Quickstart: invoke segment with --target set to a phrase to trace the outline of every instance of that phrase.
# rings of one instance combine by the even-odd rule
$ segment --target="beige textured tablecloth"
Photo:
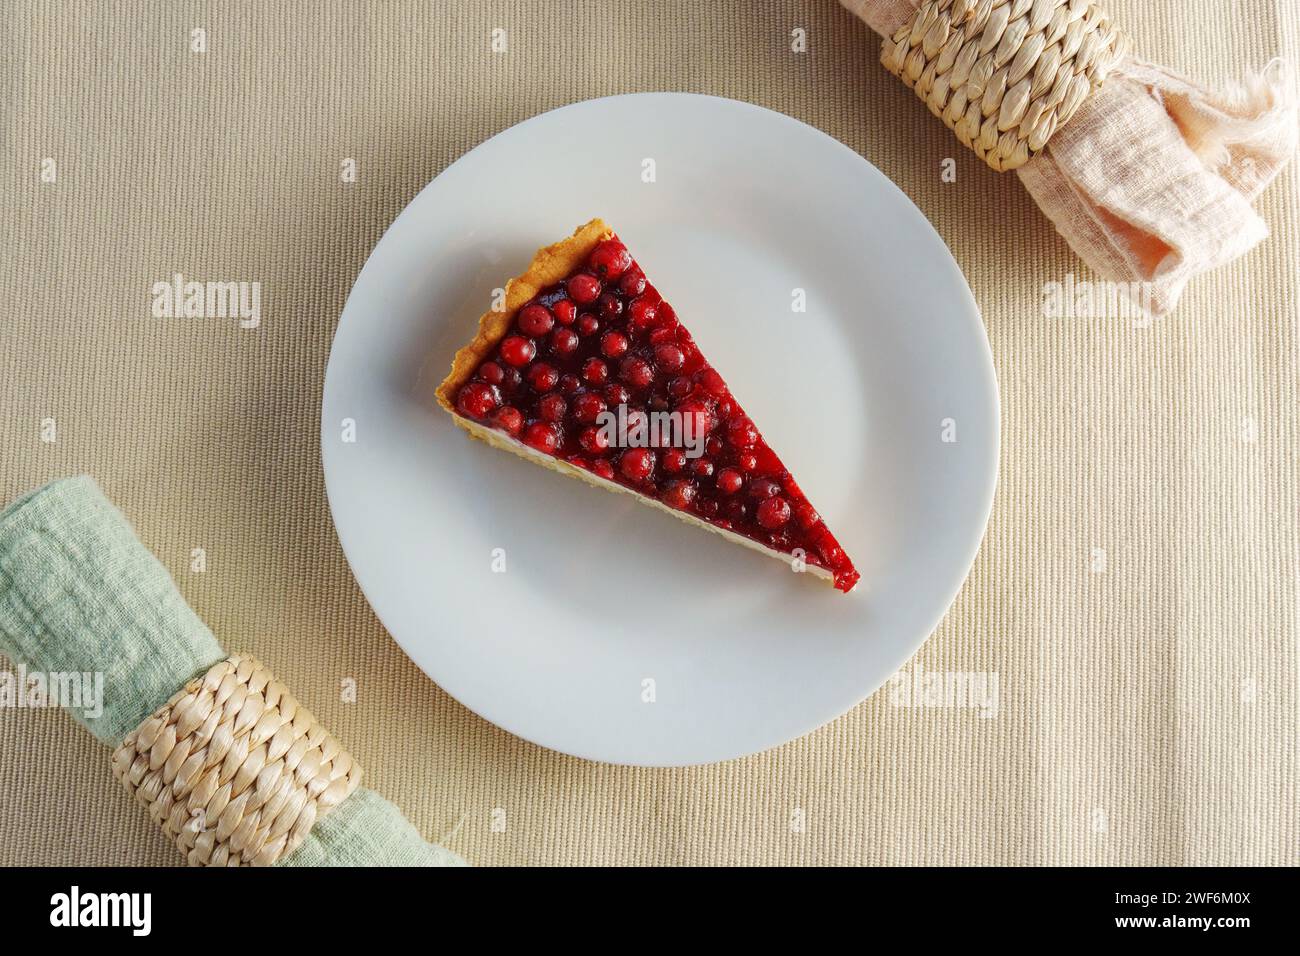
[[[0,494],[5,500],[56,475],[93,473],[224,643],[261,656],[363,763],[369,784],[394,800],[421,830],[477,863],[1295,864],[1297,821],[1297,265],[1300,261],[1300,172],[1292,165],[1257,204],[1274,236],[1235,265],[1194,283],[1177,312],[1148,328],[1120,318],[1048,318],[1043,306],[1047,283],[1091,279],[1012,177],[992,174],[877,63],[880,42],[833,0],[777,3],[286,3],[17,3],[0,35],[3,169],[0,350]],[[387,225],[424,184],[473,145],[532,114],[582,98],[659,88],[732,96],[791,114],[846,142],[901,185],[949,243],[983,310],[1001,383],[1003,422],[1000,486],[982,553],[955,605],[908,671],[997,674],[997,716],[960,707],[898,707],[888,688],[818,732],[759,756],[707,767],[661,771],[606,767],[551,753],[500,731],[451,700],[407,660],[364,603],[333,533],[318,458],[319,401],[330,340],[351,282]],[[170,864],[176,854],[109,774],[109,754],[57,711],[0,710],[0,864]],[[1300,7],[1294,0],[1111,0],[1142,54],[1212,82],[1235,78],[1279,52],[1296,56]],[[253,332],[223,320],[152,319],[150,286],[175,274],[261,281],[263,324]],[[357,160],[357,183],[339,183],[342,159]],[[507,30],[508,53],[491,52],[493,28]],[[206,53],[191,52],[194,27],[206,30]],[[791,52],[794,29],[806,30],[806,53]],[[205,549],[206,571],[192,571],[193,548]],[[41,440],[45,420],[54,419],[57,442]]]

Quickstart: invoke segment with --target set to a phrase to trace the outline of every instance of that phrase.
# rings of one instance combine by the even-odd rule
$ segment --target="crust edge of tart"
[[[469,380],[482,362],[508,332],[519,309],[545,288],[569,276],[586,258],[599,242],[614,234],[603,220],[598,217],[578,227],[570,237],[538,249],[527,269],[519,275],[507,281],[505,288],[505,308],[499,312],[490,310],[481,315],[476,336],[455,354],[449,374],[438,387],[435,393],[438,403],[449,413],[459,420],[454,404],[457,390]]]
[[[757,541],[716,526],[685,512],[671,508],[659,501],[612,481],[607,480],[552,456],[535,450],[501,432],[465,418],[453,411],[452,416],[456,423],[473,437],[495,448],[513,453],[528,461],[566,476],[578,479],[599,488],[621,493],[644,505],[652,507],[696,527],[715,533],[732,542],[789,564],[794,556],[770,548]],[[828,569],[811,563],[805,563],[805,571],[830,584],[834,585],[834,573]]]

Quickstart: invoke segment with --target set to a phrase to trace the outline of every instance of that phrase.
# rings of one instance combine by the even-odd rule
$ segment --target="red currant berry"
[[[687,460],[685,453],[680,449],[669,449],[663,452],[661,461],[663,469],[667,472],[672,473],[679,473],[685,468]]]
[[[598,309],[601,317],[608,322],[612,322],[618,319],[622,314],[624,308],[622,300],[610,293],[606,293],[599,299]]]
[[[579,437],[579,444],[587,452],[593,454],[600,454],[609,449],[609,443],[605,430],[592,427],[583,429]]]
[[[533,389],[539,392],[546,392],[555,388],[559,380],[559,372],[552,366],[544,362],[538,362],[529,369],[527,375],[528,382]]]
[[[688,480],[675,480],[667,483],[662,496],[663,502],[669,506],[681,510],[688,508],[696,496],[696,486]]]
[[[635,266],[622,276],[619,283],[619,287],[623,295],[631,297],[640,295],[645,290],[646,282],[644,275]]]
[[[483,363],[479,368],[477,372],[477,377],[488,384],[495,385],[500,385],[504,378],[504,371],[500,365],[495,362],[489,361]]]
[[[800,527],[806,530],[814,526],[820,521],[820,517],[810,503],[805,500],[797,502],[793,505],[793,514],[794,518]]]
[[[546,421],[553,422],[558,422],[562,421],[567,410],[567,404],[564,398],[556,393],[551,393],[542,397],[538,404],[538,411],[539,417]]]
[[[558,432],[553,424],[539,421],[529,425],[525,431],[523,439],[526,444],[538,450],[549,454],[554,452],[558,446],[559,440]]]
[[[491,420],[494,425],[512,436],[516,436],[522,427],[523,417],[518,409],[508,406],[503,406],[494,412]]]
[[[661,370],[669,374],[673,374],[681,369],[685,361],[685,356],[681,349],[675,345],[669,344],[662,344],[655,347],[654,353],[655,361]]]
[[[772,533],[767,536],[769,546],[776,550],[786,552],[790,551],[793,543],[793,539],[788,530],[781,530]]]
[[[525,335],[535,338],[539,338],[549,333],[554,325],[554,319],[551,313],[546,307],[536,303],[532,303],[521,309],[518,315],[517,322],[520,329]]]
[[[552,312],[557,322],[565,326],[571,325],[574,321],[576,317],[576,305],[568,298],[556,301],[551,307]]]
[[[623,381],[635,388],[643,388],[647,386],[653,381],[654,375],[653,367],[648,362],[641,358],[633,356],[624,359],[620,366],[620,376]]]
[[[834,568],[847,563],[847,557],[844,553],[834,542],[832,538],[827,537],[817,543],[816,549],[823,560],[829,567]]]
[[[733,494],[741,489],[744,479],[740,472],[731,468],[724,468],[718,473],[716,482],[718,490],[725,494]]]
[[[628,307],[629,322],[633,325],[640,328],[646,328],[655,322],[657,311],[656,305],[646,297],[639,296],[631,301]]]
[[[584,305],[592,303],[599,297],[601,290],[601,283],[595,276],[588,273],[580,273],[568,279],[566,287],[569,296],[577,305]]]
[[[578,348],[579,342],[579,336],[571,329],[564,327],[557,327],[552,333],[550,339],[551,348],[554,353],[561,356],[570,354]]]
[[[585,381],[592,384],[603,384],[608,379],[608,366],[600,359],[593,357],[586,360],[582,369],[582,376]]]
[[[679,405],[677,410],[682,416],[684,426],[689,418],[693,436],[703,436],[708,434],[713,427],[714,423],[712,415],[707,405],[697,400],[689,400]]]
[[[503,340],[500,347],[501,358],[508,364],[515,367],[521,367],[529,363],[535,357],[536,351],[534,343],[529,339],[515,335],[510,335]]]
[[[619,459],[619,468],[624,477],[631,481],[638,482],[647,480],[653,472],[655,459],[653,452],[644,448],[633,448],[625,451]]]
[[[739,525],[744,523],[748,515],[748,507],[744,501],[736,498],[731,498],[723,505],[723,515],[729,520]]]
[[[627,338],[622,333],[615,331],[605,332],[601,339],[600,345],[602,353],[609,358],[616,358],[626,353],[629,345]]]
[[[644,434],[648,435],[648,430],[649,420],[647,412],[638,408],[634,408],[626,410],[626,427],[628,435],[639,434]]]
[[[765,499],[759,504],[756,515],[757,522],[763,527],[769,530],[773,530],[783,527],[789,520],[791,516],[791,509],[789,504],[783,497],[774,496]]]
[[[574,418],[581,422],[594,423],[599,415],[606,410],[606,404],[600,396],[590,392],[586,392],[576,396],[573,400],[572,407]]]
[[[615,238],[602,240],[594,249],[589,258],[589,267],[598,275],[610,280],[619,278],[632,264],[632,259],[623,243]]]
[[[480,382],[470,382],[460,389],[457,399],[457,407],[461,414],[471,418],[484,418],[494,409],[498,406],[500,400],[496,390],[492,385]]]
[[[726,391],[726,385],[720,374],[711,367],[705,367],[696,372],[694,376],[696,382],[709,393],[715,396],[722,396]]]
[[[730,420],[727,427],[727,437],[731,444],[738,448],[751,448],[757,443],[759,436],[757,430],[751,421],[742,417],[737,417]]]
[[[596,316],[589,314],[583,314],[578,318],[576,326],[580,335],[587,336],[592,335],[599,330],[600,324]]]

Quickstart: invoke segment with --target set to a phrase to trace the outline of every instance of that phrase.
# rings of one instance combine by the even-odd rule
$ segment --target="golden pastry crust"
[[[614,235],[608,226],[598,217],[575,230],[571,237],[538,250],[526,271],[507,282],[505,289],[505,306],[502,311],[487,311],[480,317],[477,335],[454,356],[450,373],[437,388],[436,397],[441,406],[456,417],[454,402],[457,392],[510,329],[517,311],[543,289],[564,279],[580,266],[599,242]]]

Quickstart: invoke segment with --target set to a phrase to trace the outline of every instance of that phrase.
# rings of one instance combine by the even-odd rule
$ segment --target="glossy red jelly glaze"
[[[837,589],[849,591],[861,575],[713,367],[616,237],[599,243],[582,269],[542,292],[518,311],[514,327],[456,396],[460,414],[519,438],[534,448],[785,554],[800,549],[806,562],[832,571]],[[615,411],[620,399],[629,412],[676,411],[691,415],[709,431],[704,456],[686,460],[678,449],[605,447],[593,438],[591,423],[601,410]]]

